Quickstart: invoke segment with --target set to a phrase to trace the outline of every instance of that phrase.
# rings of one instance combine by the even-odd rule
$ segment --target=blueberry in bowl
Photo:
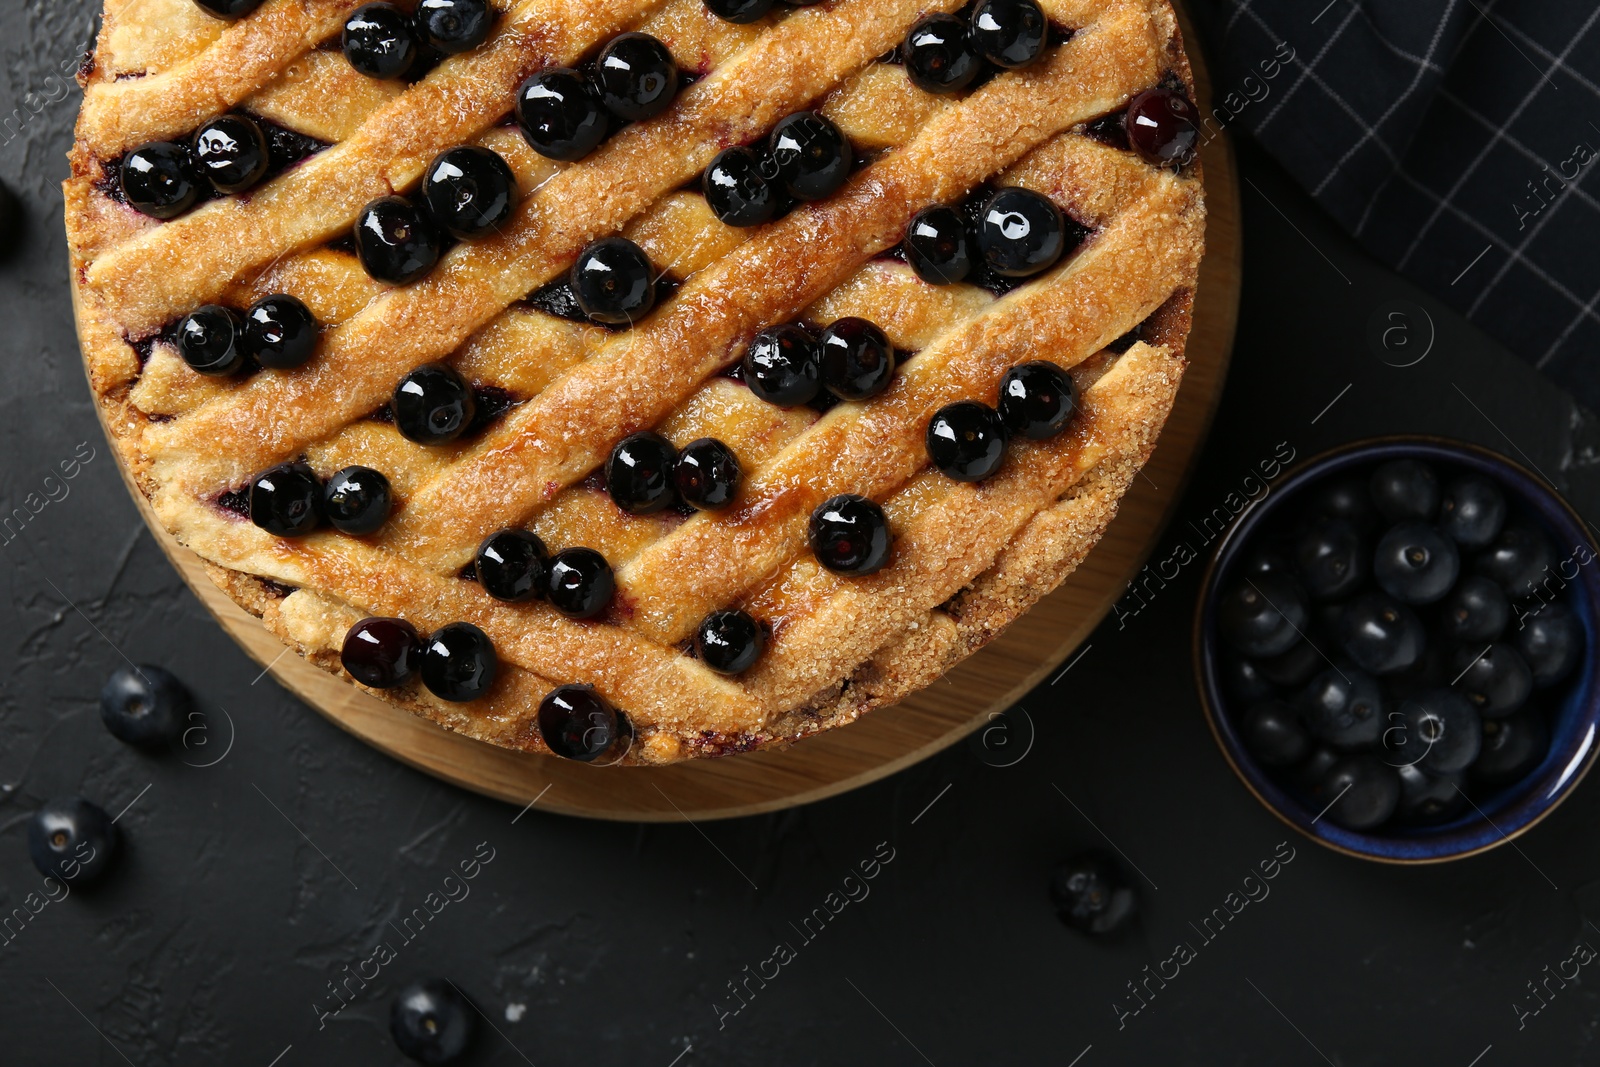
[[[1500,455],[1465,443],[1425,437],[1394,437],[1354,443],[1306,461],[1243,512],[1221,541],[1205,578],[1195,620],[1195,670],[1209,724],[1226,758],[1250,791],[1280,819],[1327,847],[1358,857],[1393,863],[1435,863],[1490,849],[1535,825],[1578,784],[1594,760],[1600,725],[1600,687],[1593,654],[1600,640],[1600,552],[1585,522],[1538,476]]]

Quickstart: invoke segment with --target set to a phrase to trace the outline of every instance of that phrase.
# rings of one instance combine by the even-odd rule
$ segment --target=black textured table
[[[963,745],[869,789],[788,813],[724,824],[633,827],[526,814],[437,783],[370,751],[279,690],[213,625],[146,535],[105,448],[82,377],[68,303],[59,185],[78,95],[49,80],[88,38],[90,0],[28,1],[3,9],[7,128],[0,177],[25,200],[25,230],[0,269],[6,371],[0,389],[0,563],[5,670],[0,705],[0,959],[0,1060],[7,1064],[359,1064],[399,1062],[385,1030],[390,993],[419,974],[452,977],[489,1016],[472,1062],[503,1065],[898,1064],[1561,1064],[1592,1062],[1597,983],[1542,985],[1600,923],[1600,783],[1590,783],[1516,845],[1447,866],[1401,870],[1343,858],[1295,836],[1256,804],[1221,760],[1201,717],[1189,670],[1189,622],[1201,568],[1197,562],[1101,627],[1071,671],[1024,701],[1037,737],[1014,766]],[[1257,150],[1242,144],[1246,238],[1245,307],[1231,385],[1197,476],[1154,559],[1205,543],[1205,521],[1267,461],[1379,432],[1430,431],[1477,441],[1542,470],[1587,514],[1600,519],[1600,426],[1554,388],[1433,302],[1357,254]],[[38,906],[41,882],[25,855],[24,820],[45,797],[80,791],[118,814],[129,846],[108,885]],[[144,757],[106,734],[95,710],[100,681],[125,659],[166,665],[189,681],[209,715],[208,744],[169,758]],[[1045,894],[1051,866],[1083,846],[1115,847],[1143,874],[1143,928],[1119,947],[1092,945],[1056,922]],[[1195,928],[1270,860],[1277,876],[1211,940]],[[1412,348],[1385,352],[1369,347],[1369,322],[1399,307],[1410,315]],[[1175,978],[1146,979],[1181,941],[1194,950]]]

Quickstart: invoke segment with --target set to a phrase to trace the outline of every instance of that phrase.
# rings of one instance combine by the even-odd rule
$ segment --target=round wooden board
[[[939,682],[896,705],[784,749],[655,768],[598,768],[549,757],[508,751],[452,733],[369,695],[294,655],[254,617],[232,602],[207,576],[200,559],[164,531],[130,481],[130,490],[157,541],[196,595],[247,653],[301,699],[365,742],[419,770],[488,796],[557,813],[631,821],[705,820],[756,814],[814,801],[878,780],[949,746],[1007,708],[1058,667],[1103,618],[1155,544],[1182,490],[1221,396],[1236,323],[1240,282],[1239,196],[1232,148],[1220,134],[1202,148],[1208,207],[1207,253],[1201,269],[1185,379],[1154,456],[1121,502],[1118,517],[1081,567],[994,642],[957,666]],[[1208,86],[1197,52],[1191,48],[1203,113],[1209,113]]]

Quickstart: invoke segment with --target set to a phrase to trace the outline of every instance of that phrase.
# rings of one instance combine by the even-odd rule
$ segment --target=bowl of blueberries
[[[1326,846],[1363,858],[1398,863],[1437,862],[1475,854],[1514,837],[1542,819],[1577,785],[1595,758],[1600,709],[1595,676],[1600,551],[1583,521],[1541,478],[1495,452],[1440,438],[1391,437],[1357,442],[1306,461],[1241,513],[1219,545],[1204,580],[1195,623],[1195,671],[1210,726],[1227,759],[1246,786],[1279,818]]]

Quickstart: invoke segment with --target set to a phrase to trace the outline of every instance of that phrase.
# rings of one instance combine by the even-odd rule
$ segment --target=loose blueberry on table
[[[157,666],[143,665],[138,667],[121,667],[114,671],[102,688],[100,695],[100,714],[106,729],[121,741],[141,747],[155,748],[176,743],[187,726],[193,701],[186,687],[170,672]]]
[[[1093,851],[1070,858],[1058,867],[1051,878],[1050,895],[1058,915],[1065,924],[1085,934],[1099,938],[1113,938],[1129,929],[1138,917],[1138,898],[1135,889],[1121,868],[1109,854]]]
[[[100,807],[79,796],[50,800],[29,818],[27,834],[30,858],[41,875],[69,882],[75,888],[91,884],[102,878],[112,866],[120,839],[118,829],[108,814]]]
[[[1374,831],[1387,824],[1437,824],[1467,813],[1495,791],[1517,784],[1544,760],[1550,745],[1549,709],[1557,706],[1588,641],[1583,622],[1545,580],[1555,553],[1545,532],[1492,477],[1477,471],[1403,458],[1311,486],[1242,549],[1230,585],[1221,590],[1216,610],[1218,633],[1226,650],[1217,661],[1224,693],[1245,751],[1313,811],[1348,829]],[[1299,674],[1315,659],[1309,682]]]
[[[477,1011],[454,984],[444,979],[425,979],[412,982],[398,992],[391,1004],[389,1026],[391,1037],[401,1053],[415,1061],[435,1067],[457,1062],[468,1048],[476,1030]]]

